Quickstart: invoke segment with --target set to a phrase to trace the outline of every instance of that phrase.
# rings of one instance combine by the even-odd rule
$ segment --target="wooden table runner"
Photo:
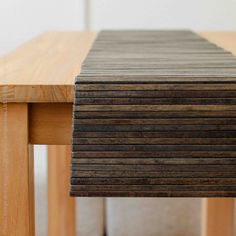
[[[104,31],[99,34],[83,64],[81,74],[76,78],[73,120],[72,155],[71,168],[71,196],[101,196],[108,197],[113,196],[168,197],[236,197],[236,59],[232,54],[218,47],[190,31]]]

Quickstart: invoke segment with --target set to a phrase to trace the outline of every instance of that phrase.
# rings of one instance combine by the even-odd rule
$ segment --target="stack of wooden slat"
[[[81,73],[76,80],[73,119],[72,155],[71,168],[71,196],[131,196],[166,197],[170,196],[179,197],[236,197],[236,60],[234,56],[190,31],[104,31],[99,34],[83,65]]]

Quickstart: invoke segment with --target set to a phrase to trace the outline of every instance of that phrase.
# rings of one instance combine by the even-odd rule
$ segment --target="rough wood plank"
[[[190,145],[198,144],[196,145],[234,145],[236,142],[236,138],[208,138],[202,137],[194,138],[188,137],[190,138],[73,138],[72,143],[73,141],[73,145],[105,145],[112,144],[110,145],[121,144],[133,144],[137,145],[139,144],[156,145],[154,144],[161,145],[159,144],[166,145],[176,145],[180,144],[185,145],[191,144]]]
[[[172,172],[170,171],[188,172],[186,171],[197,172],[201,171],[210,172],[219,172],[217,171],[234,172],[236,167],[236,166],[232,165],[225,165],[227,164],[221,165],[215,165],[217,164],[212,165],[204,164],[205,165],[199,164],[178,164],[180,165],[172,164],[167,164],[169,165],[161,164],[156,165],[154,164],[144,164],[146,165],[140,164],[127,165],[119,164],[106,164],[108,163],[102,164],[76,164],[74,163],[71,168],[72,171],[85,171],[90,170],[105,171],[144,171],[149,172],[154,171],[159,172],[157,171],[163,172],[167,171]]]
[[[160,177],[165,178],[203,178],[207,176],[209,178],[235,178],[236,172],[236,171],[211,171],[213,172],[205,171],[191,171],[193,172],[173,171],[168,172],[166,171],[139,171],[135,170],[135,171],[131,169],[132,170],[120,170],[116,171],[100,170],[90,170],[72,171],[71,174],[71,178],[76,177],[99,177],[108,178],[117,177],[121,178],[126,177],[132,177],[153,178]]]
[[[155,91],[151,90],[147,92],[147,91],[142,90],[134,91],[136,90],[130,91],[115,91],[111,90],[113,91],[75,91],[75,97],[78,98],[115,98],[119,97],[122,98],[235,98],[236,96],[236,92],[234,91],[226,91],[222,90],[218,91],[184,91],[186,90],[178,91]],[[78,101],[78,99],[75,100]]]
[[[78,191],[70,191],[71,196],[80,197],[132,197],[183,197],[183,192],[181,191],[171,191],[167,192],[161,191],[115,191]],[[233,197],[236,195],[236,191],[185,191],[184,194],[185,197],[203,197],[208,196],[214,198],[218,197],[222,197],[226,198],[229,197]],[[227,227],[225,230],[227,231]]]
[[[183,118],[201,118],[206,117],[204,118],[215,117],[236,117],[236,111],[223,111],[225,112],[219,111],[209,111],[211,110],[205,111],[194,111],[188,110],[190,111],[164,111],[152,112],[154,111],[148,112],[97,112],[74,112],[73,115],[74,118],[82,118],[80,119],[87,118],[92,118],[97,119],[109,117],[112,118],[127,118],[125,119],[132,118]]]
[[[222,158],[232,158],[236,157],[236,152],[234,151],[210,151],[212,152],[206,151],[186,151],[188,150],[181,151],[175,152],[177,151],[171,151],[169,150],[164,152],[154,151],[140,151],[136,152],[132,151],[121,151],[123,152],[117,151],[83,151],[79,150],[77,151],[72,151],[72,158],[125,158],[152,158],[182,158],[200,158],[198,157],[207,158],[217,158],[215,157]]]
[[[120,132],[129,132],[127,131],[134,132],[144,132],[167,131],[171,132],[180,131],[200,131],[198,130],[205,131],[215,131],[219,130],[224,131],[235,131],[236,129],[236,125],[183,125],[135,125],[104,125],[95,125],[97,124],[91,125],[79,125],[75,124],[73,128],[77,130],[75,131],[89,132],[93,132],[91,131],[98,132],[113,132],[111,131]]]
[[[175,98],[177,99],[169,98],[75,98],[75,100],[74,104],[77,105],[91,105],[95,104],[100,105],[104,104],[105,105],[139,105],[137,104],[144,105],[148,105],[146,104],[155,105],[176,105],[180,104],[185,105],[236,105],[236,99],[232,98]]]
[[[78,91],[110,91],[108,90],[115,91],[125,91],[123,90],[132,91],[146,90],[151,91],[155,90],[162,91],[194,91],[217,91],[222,90],[226,91],[231,90],[236,90],[236,84],[224,84],[226,83],[211,84],[207,83],[203,84],[197,84],[193,83],[185,84],[159,84],[161,83],[155,84],[143,84],[135,83],[135,87],[133,84],[121,83],[117,84],[113,84],[108,82],[109,83],[103,84],[76,84],[75,86],[75,90]],[[234,67],[236,67],[236,61],[235,59],[235,63]],[[156,65],[154,65],[155,67],[156,69]],[[149,65],[148,63],[147,66]]]
[[[226,185],[214,185],[216,186],[210,185],[152,185],[147,184],[143,185],[127,185],[123,184],[119,185],[120,184],[110,185],[100,185],[95,184],[91,185],[71,185],[71,191],[80,191],[97,192],[102,191],[100,192],[126,191],[130,191],[131,193],[137,191],[145,192],[146,191],[153,192],[157,191],[169,192],[176,191],[183,192],[187,191],[198,192],[205,191],[214,192],[235,192],[236,190],[236,186]]]
[[[184,164],[191,165],[197,164],[200,165],[235,165],[236,163],[236,158],[187,158],[189,159],[183,158],[113,158],[93,158],[89,157],[91,158],[81,158],[73,159],[72,158],[71,163],[76,164],[103,164],[105,163],[109,165],[110,164],[114,165],[115,164],[119,164],[119,165],[123,164],[132,165],[144,165],[144,169],[146,165],[169,165],[167,164],[176,165],[180,165],[178,164],[186,165]]]
[[[92,124],[101,125],[152,125],[235,125],[236,123],[236,118],[209,118],[193,119],[195,118],[188,119],[184,118],[172,119],[109,119],[109,117],[106,118],[108,119],[74,119],[74,124],[79,125],[94,125]]]
[[[159,152],[163,152],[170,151],[178,153],[180,151],[187,151],[191,152],[206,151],[210,152],[213,151],[218,151],[235,152],[236,150],[236,145],[73,145],[72,147],[72,151],[111,151],[123,151],[127,152],[128,151],[136,153],[137,152],[153,152],[151,151]]]
[[[156,139],[157,138],[177,138],[175,139],[182,138],[184,139],[189,138],[232,138],[236,137],[236,131],[220,131],[216,130],[218,131],[186,131],[164,132],[78,132],[73,132],[73,135],[74,139],[82,139],[80,142],[85,141],[84,139],[86,138],[90,138],[91,140],[98,141],[98,143],[101,138],[103,139],[104,137],[104,141],[109,139],[109,140],[113,138],[121,138],[121,140],[125,138],[132,139],[130,140],[138,139],[136,140],[143,139],[144,141],[144,138],[150,140],[150,138]]]
[[[193,185],[225,185],[223,186],[230,185],[235,185],[236,183],[236,178],[85,178],[80,177],[76,178],[72,178],[71,180],[71,184],[74,185],[109,185],[109,184],[116,185],[114,184],[123,185],[178,185],[176,184],[188,185],[192,186]]]
[[[129,111],[142,112],[149,112],[156,111],[154,112],[165,111],[190,111],[188,110],[195,111],[210,111],[208,110],[215,111],[231,111],[231,110],[235,111],[236,109],[236,105],[75,105],[74,107],[74,111],[91,111],[110,112],[114,111],[117,112]]]

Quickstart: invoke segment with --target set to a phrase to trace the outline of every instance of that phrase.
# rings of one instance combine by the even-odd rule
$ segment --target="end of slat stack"
[[[234,56],[190,31],[104,31],[99,34],[83,64],[82,70],[75,83],[75,95],[73,111],[73,126],[71,172],[71,187],[70,192],[72,196],[135,197],[236,197],[236,65],[236,60]]]

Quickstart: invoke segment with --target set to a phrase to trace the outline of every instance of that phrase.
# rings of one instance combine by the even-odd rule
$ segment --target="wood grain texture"
[[[181,191],[129,191],[89,191],[91,192],[85,191],[80,191],[79,194],[80,197],[91,197],[95,196],[102,197],[106,196],[107,197],[158,197],[177,197],[175,198],[183,197],[183,192]],[[202,198],[206,196],[206,195],[210,198],[215,198],[219,197],[226,198],[234,197],[236,193],[236,191],[217,191],[219,192],[213,191],[184,191],[184,197],[198,197]],[[78,191],[72,191],[70,192],[71,196],[78,197]],[[217,227],[215,229],[217,232]]]
[[[2,102],[3,98],[8,102],[72,102],[73,98],[73,87],[74,79],[94,39],[96,33],[76,32],[49,32],[43,34],[18,48],[12,52],[0,58],[0,102]]]
[[[75,199],[69,197],[68,194],[69,190],[70,162],[70,146],[58,145],[48,145],[48,184],[47,188],[48,192],[48,235],[53,236],[65,236],[69,235],[74,236],[76,235],[76,230],[75,207]]]
[[[111,85],[109,90],[116,90],[122,87],[126,90],[133,86],[121,84],[124,83],[133,83],[137,84],[136,90],[150,89],[151,85],[140,85],[139,83],[190,83],[227,83],[236,81],[235,75],[236,71],[235,67],[236,61],[232,54],[213,44],[195,34],[190,31],[104,31],[98,35],[93,46],[85,60],[80,74],[77,80],[77,84],[84,83],[119,83],[120,85]],[[167,89],[171,91],[175,84],[169,86],[153,85],[152,90]],[[91,90],[100,90],[101,88],[108,89],[109,85],[101,86],[96,89],[92,86]],[[192,90],[197,90],[204,85],[197,86]],[[175,88],[185,90],[183,85]],[[185,87],[191,90],[191,85]]]
[[[189,31],[103,31],[98,36],[84,62],[80,73],[75,82],[75,96],[73,110],[73,125],[71,175],[71,196],[141,196],[160,197],[164,196],[189,197],[233,197],[236,191],[235,181],[236,121],[236,107],[234,99],[236,98],[236,59],[232,54]]]
[[[30,104],[29,121],[30,119],[29,126],[30,130],[29,134],[30,142],[33,144],[38,144],[59,145],[69,145],[71,142],[71,133],[72,127],[71,123],[72,117],[72,103],[34,103]]]
[[[4,100],[11,102],[73,102],[74,78],[78,73],[82,63],[96,35],[95,33],[75,32],[48,32],[30,41],[8,54],[0,57],[0,103]],[[203,32],[198,34],[206,38],[236,55],[236,48],[235,44],[236,36],[236,32]],[[221,58],[218,58],[218,63],[222,63]],[[58,64],[64,65],[58,69]],[[48,48],[50,48],[50,54],[49,56]]]
[[[224,171],[200,171],[202,172],[196,171],[191,172],[189,171],[178,171],[178,166],[177,166],[175,171],[160,171],[162,170],[156,171],[145,171],[145,167],[143,167],[143,170],[133,170],[135,171],[129,170],[119,170],[115,171],[115,170],[111,171],[105,170],[88,170],[72,171],[71,176],[71,178],[84,177],[94,177],[111,178],[113,177],[118,178],[137,177],[148,178],[146,177],[154,178],[158,177],[159,179],[160,177],[167,178],[201,178],[205,177],[210,178],[234,178],[236,173],[233,171],[228,172]],[[216,195],[217,197],[217,193],[216,191]],[[96,181],[96,179],[93,180]]]
[[[0,235],[6,236],[11,235],[18,235],[33,236],[35,232],[34,223],[34,175],[33,154],[32,149],[29,145],[28,128],[28,104],[0,104],[0,132],[1,136],[0,141],[0,192],[0,226]]]

